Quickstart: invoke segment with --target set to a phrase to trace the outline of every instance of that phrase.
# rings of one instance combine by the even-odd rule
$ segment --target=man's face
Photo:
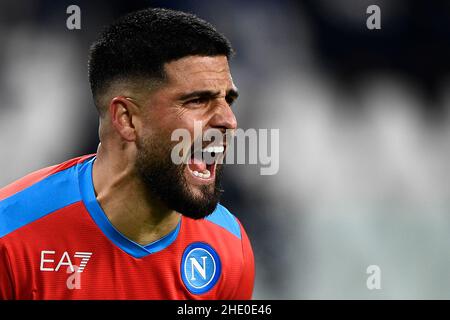
[[[193,144],[195,140],[200,140],[203,133],[210,129],[217,129],[224,133],[228,130],[236,128],[237,124],[231,105],[237,96],[237,92],[232,80],[226,56],[205,57],[195,56],[190,56],[165,64],[165,70],[167,78],[166,83],[152,93],[149,100],[145,102],[142,120],[142,129],[137,141],[137,153],[136,168],[139,175],[151,194],[159,198],[170,208],[192,218],[203,218],[214,210],[220,198],[220,179],[221,165],[216,163],[226,150],[225,134],[222,141],[213,141],[214,150],[212,163],[207,163],[200,159],[202,152],[208,151],[203,148],[212,143],[208,141]],[[188,142],[193,152],[187,164],[174,164],[171,158],[172,149],[179,141],[171,141],[171,136],[173,131],[181,128],[185,129],[190,132],[191,141]],[[194,131],[194,122],[201,123],[202,132]],[[193,146],[200,146],[196,150]]]

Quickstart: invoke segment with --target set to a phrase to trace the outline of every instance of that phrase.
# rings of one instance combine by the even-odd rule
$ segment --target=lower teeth
[[[203,173],[197,171],[193,171],[193,174],[198,177],[207,179],[208,178],[209,178],[211,174],[209,170],[205,169],[203,172]]]

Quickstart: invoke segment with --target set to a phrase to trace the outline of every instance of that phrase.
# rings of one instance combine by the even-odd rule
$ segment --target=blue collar
[[[175,229],[165,236],[147,245],[143,246],[129,239],[121,233],[112,225],[97,200],[93,184],[92,173],[93,164],[96,158],[95,157],[78,165],[78,173],[80,190],[83,201],[89,213],[97,225],[101,230],[114,244],[127,253],[136,258],[141,258],[153,253],[163,250],[176,240],[181,226],[181,218]]]

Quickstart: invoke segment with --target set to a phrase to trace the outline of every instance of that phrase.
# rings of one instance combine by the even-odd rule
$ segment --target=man
[[[201,142],[199,151],[195,142],[202,138],[194,129],[196,123],[201,123],[203,132],[213,128],[225,133],[236,128],[237,124],[231,106],[238,94],[230,74],[228,62],[232,52],[229,42],[208,23],[190,14],[162,9],[147,9],[127,15],[106,29],[90,49],[89,74],[94,100],[100,116],[100,143],[97,153],[70,160],[62,164],[37,171],[0,190],[0,299],[251,299],[254,280],[254,260],[250,243],[241,224],[228,210],[219,204],[221,160],[226,148],[226,141]],[[192,149],[187,162],[177,164],[173,162],[172,151],[178,142],[171,139],[172,132],[181,128],[190,133]],[[214,161],[206,162],[201,155],[208,153]]]

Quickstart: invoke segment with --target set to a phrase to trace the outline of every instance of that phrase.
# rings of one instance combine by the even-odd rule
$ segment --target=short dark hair
[[[225,55],[228,59],[233,54],[233,50],[228,40],[209,23],[192,14],[173,10],[156,8],[149,8],[128,14],[115,22],[103,31],[97,41],[91,46],[88,67],[90,85],[97,108],[101,115],[103,112],[98,104],[98,97],[114,80],[138,77],[163,80],[165,76],[164,64],[190,55],[210,56]]]

